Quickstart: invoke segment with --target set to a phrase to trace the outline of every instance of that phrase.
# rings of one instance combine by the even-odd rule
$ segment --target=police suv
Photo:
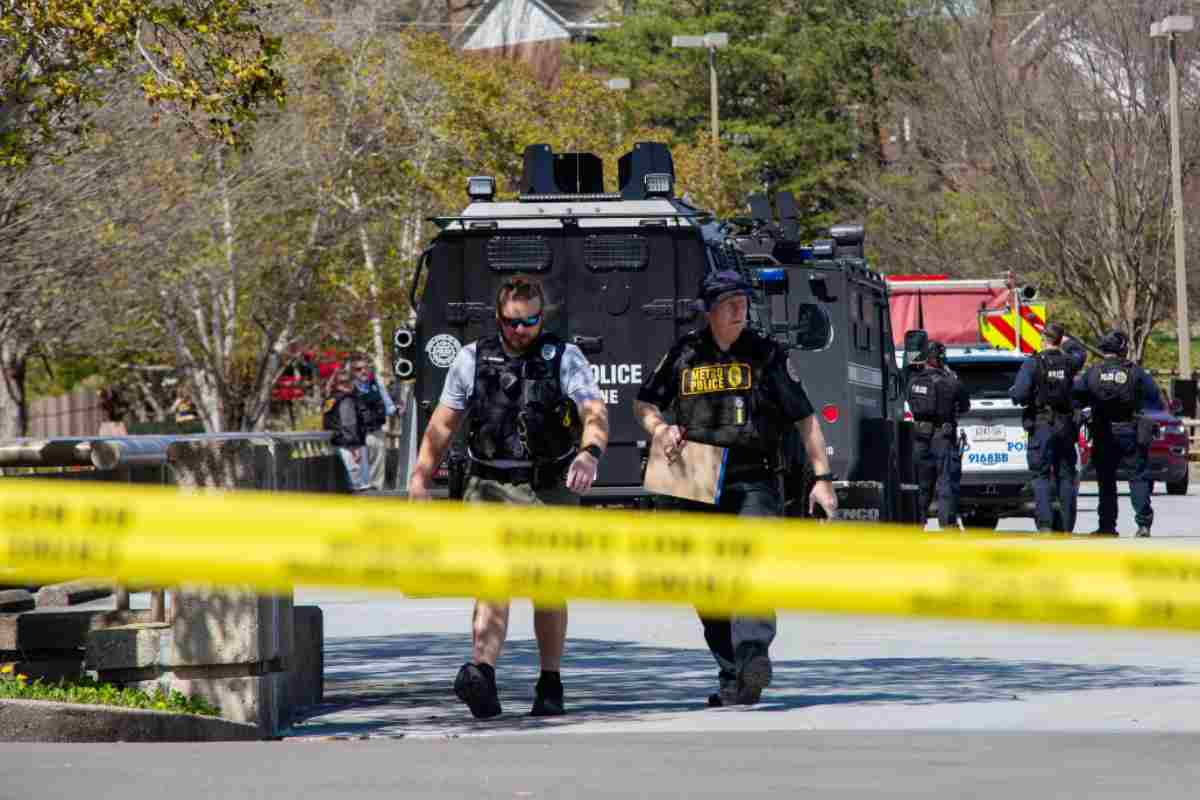
[[[890,332],[885,283],[861,258],[862,228],[835,231],[835,238],[806,248],[798,244],[794,204],[788,195],[777,198],[778,216],[763,198],[755,198],[750,218],[725,223],[676,196],[673,160],[666,145],[640,142],[618,160],[618,192],[605,192],[602,160],[590,153],[555,153],[545,144],[526,148],[518,198],[498,201],[494,179],[480,176],[468,181],[469,205],[458,215],[433,219],[440,231],[422,257],[410,294],[416,325],[399,329],[394,337],[397,378],[414,381],[411,455],[437,403],[447,371],[460,348],[495,330],[493,301],[498,284],[515,272],[538,276],[548,290],[546,330],[579,347],[589,359],[610,412],[610,440],[596,483],[584,502],[644,507],[653,503],[641,487],[648,442],[631,409],[640,384],[679,336],[706,323],[694,297],[703,274],[724,269],[742,270],[755,288],[749,324],[786,345],[823,423],[845,516],[870,519],[897,519],[896,475],[900,384]],[[806,503],[794,501],[808,492],[799,441],[787,443],[790,462],[784,472],[789,513],[806,511]],[[452,495],[466,461],[461,439],[451,449],[444,471]],[[417,284],[424,275],[424,288],[418,303]]]

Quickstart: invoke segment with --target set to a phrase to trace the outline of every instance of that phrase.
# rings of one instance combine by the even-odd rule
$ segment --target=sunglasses
[[[539,323],[543,314],[541,312],[524,318],[509,318],[502,316],[500,318],[502,324],[511,329],[518,329],[523,326],[530,328],[536,327]]]

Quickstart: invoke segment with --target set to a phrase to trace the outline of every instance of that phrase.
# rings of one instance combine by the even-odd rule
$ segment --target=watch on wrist
[[[603,455],[603,450],[598,445],[590,444],[582,448],[581,452],[586,452],[593,456],[598,462]]]
[[[833,473],[824,473],[820,474],[816,474],[812,477],[814,481],[827,481],[832,482],[835,477]]]

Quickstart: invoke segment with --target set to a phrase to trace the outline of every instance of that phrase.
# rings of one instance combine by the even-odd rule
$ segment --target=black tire
[[[994,530],[1000,518],[998,514],[987,512],[975,512],[964,520],[965,527],[988,530]]]
[[[1189,476],[1185,475],[1181,481],[1167,481],[1166,484],[1167,493],[1170,495],[1186,495],[1188,490],[1189,482]]]

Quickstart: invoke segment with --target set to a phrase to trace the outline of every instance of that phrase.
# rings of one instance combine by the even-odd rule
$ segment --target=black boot
[[[494,668],[486,664],[465,663],[460,669],[455,679],[454,688],[456,696],[466,704],[477,719],[488,719],[499,715],[502,711],[495,680]]]
[[[564,693],[560,673],[556,672],[543,671],[536,685],[535,692],[535,699],[531,712],[531,716],[539,717],[544,716],[557,716],[565,714]]]

